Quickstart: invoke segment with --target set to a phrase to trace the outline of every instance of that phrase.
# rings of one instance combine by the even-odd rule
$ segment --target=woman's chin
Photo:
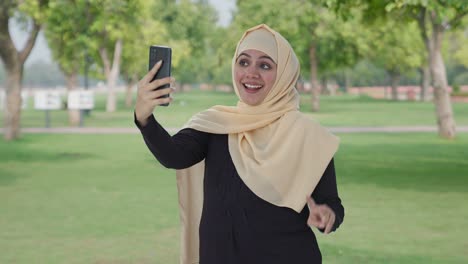
[[[245,96],[247,97],[244,97],[242,101],[247,104],[251,106],[255,106],[260,104],[261,100],[260,101],[258,97],[249,96]]]

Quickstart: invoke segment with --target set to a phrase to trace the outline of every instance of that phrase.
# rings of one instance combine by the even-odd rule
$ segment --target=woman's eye
[[[271,69],[271,66],[270,65],[266,63],[262,63],[260,66],[263,70],[267,70]]]
[[[241,60],[237,63],[241,66],[247,66],[248,64],[249,63],[245,60]]]

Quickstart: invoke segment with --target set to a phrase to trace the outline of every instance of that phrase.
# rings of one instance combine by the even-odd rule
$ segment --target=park
[[[0,92],[4,93],[0,121],[4,139],[0,141],[0,263],[152,263],[171,264],[179,263],[180,245],[180,228],[175,171],[164,168],[148,150],[134,120],[134,106],[138,81],[147,71],[147,44],[142,51],[129,41],[137,36],[151,44],[164,42],[159,36],[169,37],[173,48],[173,73],[177,81],[172,103],[167,107],[157,107],[153,115],[171,133],[176,133],[195,114],[216,105],[236,106],[238,99],[231,86],[231,47],[240,32],[251,24],[264,22],[274,26],[291,40],[301,61],[302,76],[297,86],[300,96],[300,111],[338,136],[341,142],[335,160],[338,189],[345,211],[344,223],[328,236],[314,230],[325,262],[335,264],[360,263],[449,263],[468,263],[468,229],[466,225],[468,193],[468,101],[468,49],[468,6],[462,1],[385,1],[386,6],[354,6],[345,1],[308,1],[301,11],[293,11],[301,1],[229,1],[235,4],[230,25],[220,26],[210,22],[216,19],[216,10],[206,1],[147,1],[159,7],[167,3],[172,21],[146,18],[151,23],[158,23],[157,36],[149,36],[147,27],[128,31],[136,21],[131,14],[149,7],[142,1],[128,1],[129,5],[116,6],[114,11],[127,19],[128,27],[115,27],[105,43],[107,55],[97,47],[101,40],[89,40],[97,36],[101,18],[113,24],[115,17],[105,17],[100,12],[101,6],[90,1],[50,1],[28,6],[28,2],[7,7],[34,19],[34,8],[64,12],[40,18],[55,61],[44,65],[60,64],[60,79],[48,78],[46,71],[33,76],[32,64],[24,64],[25,82],[16,84],[7,65],[8,57],[2,54],[3,67],[0,72]],[[446,30],[443,50],[445,75],[441,82],[433,68],[441,67],[436,63],[425,64],[425,59],[432,61],[416,24],[407,17],[401,20],[402,13],[426,9],[430,15],[445,8],[450,10],[442,14],[452,19],[453,27]],[[69,95],[74,90],[91,95],[92,103],[84,108],[72,107]],[[44,91],[54,93],[59,103],[49,109],[38,107],[35,97]],[[82,16],[81,10],[89,15],[83,22],[95,25],[89,28],[78,24],[51,24],[70,16]],[[322,37],[320,41],[304,37],[303,23],[329,29],[310,33]],[[363,35],[350,33],[347,28],[362,24],[362,16],[372,20]],[[120,71],[113,77],[115,63],[115,48],[122,49]],[[421,65],[426,65],[433,80],[423,89],[424,71]],[[312,64],[311,42],[316,44],[318,61]],[[366,43],[370,38],[382,40],[375,46]],[[76,42],[60,36],[77,34]],[[177,28],[184,36],[173,36],[169,33]],[[67,52],[81,46],[87,52]],[[376,15],[386,16],[386,21],[368,17]],[[321,12],[310,11],[315,4],[321,7]],[[355,10],[347,14],[348,20],[338,18],[349,10]],[[195,50],[208,42],[208,50]],[[71,42],[70,47],[60,45],[60,41]],[[304,16],[293,20],[295,12]],[[201,30],[194,33],[191,23]],[[194,16],[193,20],[182,22],[188,16]],[[427,25],[436,24],[427,17]],[[393,49],[383,46],[393,42]],[[73,4],[75,9],[62,7]]]

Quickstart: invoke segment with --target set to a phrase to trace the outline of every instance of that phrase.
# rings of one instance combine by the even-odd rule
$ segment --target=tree
[[[148,59],[149,47],[152,45],[167,45],[173,49],[171,64],[172,68],[177,69],[180,64],[182,59],[189,57],[190,53],[190,45],[188,41],[182,39],[178,40],[174,40],[169,31],[165,22],[161,17],[153,16],[153,10],[161,10],[162,1],[156,1],[152,2],[143,2],[143,9],[140,14],[140,26],[127,33],[127,39],[122,55],[122,61],[121,74],[126,83],[126,97],[125,104],[128,109],[133,106],[133,89],[139,79],[147,73],[148,69]]]
[[[159,6],[155,7],[156,10],[165,10],[161,13],[153,14],[155,19],[163,22],[167,27],[170,41],[180,44],[184,49],[178,51],[185,56],[180,57],[182,63],[173,67],[177,81],[181,84],[186,83],[194,83],[208,80],[212,80],[214,75],[213,71],[216,64],[216,52],[217,48],[213,44],[213,34],[217,29],[217,15],[213,7],[209,5],[207,1],[200,0],[196,1],[184,0],[179,1],[169,0],[159,1]]]
[[[452,87],[452,92],[460,92],[460,87],[468,83],[468,48],[465,47],[468,42],[468,27],[460,27],[447,33],[445,36],[442,49],[442,52],[447,71],[447,80],[448,84]],[[468,25],[468,17],[467,17],[464,25]]]
[[[35,43],[38,34],[41,28],[41,24],[46,16],[47,0],[27,1],[4,0],[0,4],[0,56],[3,62],[7,74],[6,81],[6,95],[7,99],[6,108],[4,114],[4,139],[10,141],[18,138],[20,134],[21,100],[21,94],[23,71],[24,64],[30,53]],[[29,36],[23,48],[19,51],[15,46],[9,32],[9,23],[15,15],[23,20],[26,24],[30,26]]]
[[[397,89],[399,84],[400,79],[403,73],[411,71],[421,65],[422,61],[422,57],[420,51],[423,45],[418,35],[417,23],[403,23],[391,20],[386,20],[372,26],[371,35],[369,41],[370,45],[369,54],[370,59],[377,65],[385,69],[390,77],[390,82],[392,90],[392,99],[397,100],[398,93]]]
[[[468,14],[468,3],[464,0],[389,0],[376,1],[369,0],[360,2],[367,15],[367,22],[372,21],[377,16],[384,16],[390,19],[402,19],[418,21],[420,32],[426,47],[432,80],[432,84],[434,89],[434,101],[439,135],[444,138],[451,139],[455,137],[456,133],[456,126],[453,114],[452,106],[448,90],[446,69],[442,54],[442,44],[445,32],[456,28],[460,26],[463,18]],[[356,4],[356,1],[340,0],[327,0],[326,2],[333,7],[341,14],[346,14],[349,7]]]
[[[125,107],[130,108],[133,106],[133,88],[141,77],[145,75],[148,70],[148,54],[149,46],[155,44],[161,44],[167,37],[167,30],[161,22],[155,21],[152,17],[151,10],[157,10],[153,8],[154,2],[148,2],[142,2],[143,7],[140,13],[140,25],[127,32],[127,40],[125,43],[125,48],[122,52],[121,74],[126,84],[126,88]]]
[[[324,6],[320,0],[298,0],[290,1],[286,0],[268,1],[239,1],[237,12],[233,20],[240,28],[245,29],[259,23],[267,23],[289,40],[300,60],[304,75],[309,75],[312,88],[312,111],[319,111],[319,100],[320,90],[319,75],[325,76],[329,73],[354,65],[363,53],[360,46],[359,32],[353,29],[352,22],[346,22],[338,18]],[[308,70],[310,74],[304,74]]]
[[[126,42],[130,40],[131,34],[127,33],[138,29],[138,27],[142,25],[140,16],[144,9],[143,0],[89,0],[90,6],[89,12],[91,24],[89,25],[90,45],[93,51],[98,52],[92,54],[99,66],[101,66],[106,80],[108,92],[106,107],[106,112],[115,112],[117,105],[117,101],[115,87],[119,76],[122,51]]]
[[[48,17],[45,28],[45,34],[54,59],[58,64],[66,79],[66,85],[68,92],[77,89],[79,72],[82,72],[87,65],[87,50],[89,50],[88,44],[90,41],[88,33],[88,26],[90,22],[89,6],[89,2],[84,0],[66,0],[62,1],[52,1],[50,4],[50,14]],[[69,118],[69,124],[72,126],[78,126],[80,121],[80,110],[68,110]]]
[[[235,28],[233,23],[229,27],[225,28],[218,27],[212,34],[213,46],[217,47],[215,53],[215,62],[212,67],[213,67],[213,77],[212,82],[216,85],[232,85],[232,72],[231,65],[232,59],[239,36],[240,33]]]

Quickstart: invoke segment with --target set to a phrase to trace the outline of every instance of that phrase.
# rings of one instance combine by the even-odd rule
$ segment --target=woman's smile
[[[255,93],[259,91],[259,89],[263,88],[263,85],[259,84],[247,83],[243,83],[243,85],[246,90],[246,92],[251,93]]]

